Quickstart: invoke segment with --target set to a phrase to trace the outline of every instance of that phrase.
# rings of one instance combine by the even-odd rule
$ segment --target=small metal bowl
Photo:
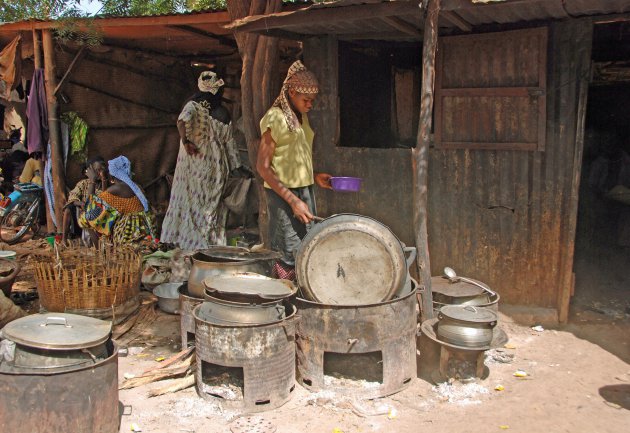
[[[179,294],[178,289],[181,287],[183,283],[164,283],[159,285],[153,290],[153,294],[158,298],[158,307],[163,311],[170,314],[179,314]]]

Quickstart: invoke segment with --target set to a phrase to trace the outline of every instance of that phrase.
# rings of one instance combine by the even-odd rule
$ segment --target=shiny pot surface
[[[449,305],[441,308],[438,317],[437,335],[440,340],[457,346],[472,348],[484,348],[489,347],[493,337],[493,329],[496,325],[497,321],[497,314],[485,308],[470,306]]]
[[[285,308],[282,301],[277,301],[253,304],[226,301],[226,300],[215,298],[206,294],[206,301],[195,310],[194,314],[200,319],[214,324],[239,325],[252,325],[269,323],[281,320],[286,317]]]
[[[20,344],[16,344],[15,348],[13,366],[19,368],[45,370],[66,370],[93,365],[107,358],[108,354],[107,348],[105,342],[95,347],[69,350],[59,350],[41,349],[29,347]]]
[[[238,273],[251,272],[267,276],[271,276],[272,264],[277,259],[277,254],[269,252],[261,253],[249,253],[245,250],[241,248],[231,247],[220,247],[220,253],[213,250],[206,250],[195,253],[191,258],[192,266],[188,281],[188,291],[191,296],[200,298],[204,298],[205,287],[203,282],[204,278],[221,275],[230,275]]]

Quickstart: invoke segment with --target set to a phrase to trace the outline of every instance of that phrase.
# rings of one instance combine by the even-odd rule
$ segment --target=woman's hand
[[[327,173],[317,173],[315,176],[315,181],[316,183],[319,187],[332,190],[332,186],[330,182],[332,175],[331,175]]]
[[[89,180],[94,183],[99,177],[99,175],[93,167],[91,164],[86,170],[86,175]]]
[[[184,141],[183,139],[183,144],[188,155],[193,156],[199,154],[199,150],[196,145],[186,138]]]
[[[312,221],[314,217],[309,208],[305,202],[297,198],[295,198],[290,204],[293,213],[296,218],[302,223],[306,224]]]

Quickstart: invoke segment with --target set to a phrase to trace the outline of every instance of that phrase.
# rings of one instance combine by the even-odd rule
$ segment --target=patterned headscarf
[[[129,186],[142,204],[146,212],[149,208],[148,201],[137,184],[131,180],[131,162],[124,156],[120,156],[109,161],[108,162],[108,168],[110,175],[123,182]]]
[[[201,92],[209,92],[214,95],[218,92],[220,87],[224,85],[223,79],[219,78],[215,72],[209,71],[205,71],[200,74],[198,81],[198,87]]]
[[[288,89],[294,89],[297,93],[308,94],[317,94],[319,91],[319,85],[317,79],[313,73],[307,70],[307,68],[298,60],[291,65],[288,71],[287,76],[284,81],[280,94],[272,106],[281,108],[287,123],[289,130],[293,132],[300,127],[299,121],[288,100]]]

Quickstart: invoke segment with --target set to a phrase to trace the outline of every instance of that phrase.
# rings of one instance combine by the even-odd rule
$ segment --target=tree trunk
[[[422,296],[422,320],[433,318],[430,262],[428,244],[427,222],[428,174],[430,135],[433,111],[435,70],[435,62],[438,34],[438,18],[440,7],[440,0],[429,0],[424,27],[422,70],[421,102],[417,145],[412,152],[413,176],[413,219],[417,252],[417,260]]]
[[[243,125],[247,144],[250,164],[255,170],[260,138],[259,121],[274,100],[276,87],[274,84],[277,79],[279,58],[278,39],[254,34],[236,33],[236,39],[243,64],[241,79],[241,90]],[[227,0],[228,12],[232,20],[258,14],[280,12],[282,4],[281,0]],[[259,199],[259,226],[261,241],[265,246],[269,248],[268,235],[269,218],[267,207],[267,201],[262,179],[256,174],[256,183]]]

